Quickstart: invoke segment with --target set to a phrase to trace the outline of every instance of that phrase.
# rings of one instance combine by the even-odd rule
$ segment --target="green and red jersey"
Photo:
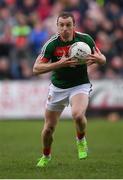
[[[57,34],[51,37],[45,44],[42,49],[40,56],[42,61],[45,62],[52,62],[50,63],[56,62],[60,60],[64,52],[68,55],[69,49],[72,44],[76,42],[80,42],[81,41],[87,43],[90,47],[93,52],[93,47],[95,47],[95,43],[91,37],[87,34],[82,33],[78,32],[75,32],[74,35],[73,40],[71,41],[66,42],[62,41],[62,40],[59,34]],[[89,83],[89,80],[87,70],[87,65],[85,64],[81,65],[79,65],[75,67],[64,67],[57,69],[52,72],[51,81],[53,84],[55,86],[59,88],[65,89],[68,88],[87,83]]]

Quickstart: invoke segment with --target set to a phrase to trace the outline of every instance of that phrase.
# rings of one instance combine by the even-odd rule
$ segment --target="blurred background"
[[[0,178],[7,179],[30,179],[34,178],[43,179],[95,179],[123,179],[123,141],[121,137],[123,137],[123,0],[0,0]],[[76,20],[76,30],[86,33],[92,36],[95,41],[97,46],[107,58],[107,63],[105,66],[88,68],[90,79],[93,86],[93,90],[90,95],[90,102],[87,113],[88,120],[87,136],[89,147],[89,158],[85,161],[78,162],[75,141],[75,129],[71,120],[71,115],[70,107],[67,107],[62,114],[62,119],[58,125],[55,134],[55,138],[53,148],[53,160],[50,167],[44,171],[36,168],[37,159],[39,158],[41,149],[40,130],[43,126],[43,117],[45,109],[45,102],[47,97],[48,89],[50,82],[50,73],[45,74],[38,77],[32,76],[32,68],[36,58],[40,52],[43,45],[52,35],[57,32],[56,21],[58,14],[63,10],[72,12]]]
[[[97,46],[106,57],[107,59],[107,64],[101,67],[89,68],[88,71],[93,86],[93,90],[91,94],[90,103],[88,110],[87,115],[92,117],[99,116],[103,116],[112,121],[116,121],[120,119],[123,114],[123,80],[122,82],[123,76],[123,0],[46,0],[0,0],[0,119],[17,118],[39,118],[43,116],[44,112],[50,76],[50,73],[36,77],[32,76],[32,67],[38,54],[39,54],[43,45],[53,34],[57,32],[56,21],[58,14],[63,10],[72,12],[74,14],[76,21],[76,30],[82,32],[87,33],[92,36],[95,41]],[[62,115],[65,117],[70,117],[70,108],[67,108]]]

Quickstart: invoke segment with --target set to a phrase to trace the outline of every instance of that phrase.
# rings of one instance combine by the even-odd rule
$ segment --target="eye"
[[[70,23],[65,26],[70,27],[71,27],[71,23]]]
[[[62,26],[63,28],[64,24],[59,24],[61,28]]]

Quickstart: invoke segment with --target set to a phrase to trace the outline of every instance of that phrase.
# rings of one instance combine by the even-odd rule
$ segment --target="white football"
[[[89,55],[91,54],[91,49],[88,44],[87,44],[84,42],[77,42],[73,44],[72,44],[69,50],[69,55],[72,59],[73,58],[77,59],[80,63],[84,64],[85,62],[85,58]]]

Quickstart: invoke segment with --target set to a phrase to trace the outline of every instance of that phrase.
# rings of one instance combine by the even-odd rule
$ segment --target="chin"
[[[68,34],[64,34],[63,37],[64,39],[68,39],[69,37],[69,35]]]

